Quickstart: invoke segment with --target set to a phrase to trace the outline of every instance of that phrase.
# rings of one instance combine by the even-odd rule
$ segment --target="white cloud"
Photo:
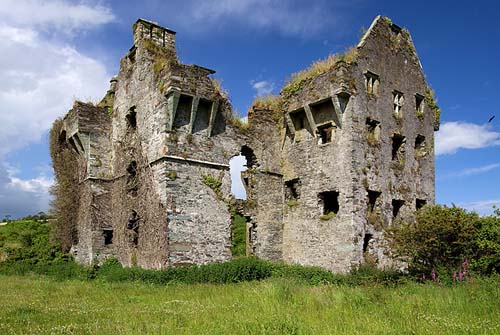
[[[447,122],[442,125],[440,129],[436,134],[435,142],[436,150],[436,155],[452,154],[461,149],[476,149],[500,145],[500,132],[496,132],[492,130],[490,125],[486,124],[481,125],[463,122]]]
[[[42,211],[47,212],[49,207],[50,196],[49,192],[50,188],[53,184],[53,178],[43,171],[39,173],[38,177],[27,179],[22,179],[17,176],[19,171],[5,163],[0,163],[0,197],[0,219],[7,215],[11,215],[13,219]]]
[[[241,24],[251,28],[264,29],[274,29],[286,34],[300,35],[317,32],[326,26],[334,24],[341,15],[331,10],[332,3],[324,0],[312,1],[306,1],[290,0],[286,1],[276,0],[205,0],[201,2],[197,1],[189,1],[187,14],[192,16],[188,19],[183,20],[189,23],[192,28],[199,27],[205,29],[207,24],[213,27],[220,27],[224,25]]]
[[[96,60],[82,54],[72,47],[62,42],[45,41],[35,30],[0,25],[0,37],[2,41],[2,51],[0,55],[0,108],[0,123],[3,127],[0,133],[0,158],[7,153],[39,140],[42,134],[49,129],[54,119],[62,115],[70,108],[74,97],[99,99],[106,91],[110,77],[103,64]]]
[[[474,211],[481,215],[492,215],[493,213],[493,206],[500,207],[500,199],[496,199],[492,200],[484,200],[466,203],[460,204],[458,205],[470,211]]]
[[[82,2],[55,0],[1,0],[0,13],[0,38],[2,45],[0,56],[0,121],[2,127],[0,134],[0,211],[0,216],[9,214],[15,217],[47,210],[50,197],[48,191],[53,182],[51,172],[46,169],[39,170],[35,178],[24,178],[21,172],[9,166],[5,159],[6,155],[29,144],[39,142],[56,118],[63,115],[71,106],[74,98],[99,100],[105,93],[108,87],[110,76],[102,62],[83,54],[70,44],[69,39],[75,31],[82,32],[112,21],[114,17],[110,9],[99,5],[90,5],[90,1]]]
[[[75,30],[86,30],[113,21],[115,18],[110,8],[102,6],[98,4],[91,6],[88,2],[73,3],[68,1],[58,0],[2,0],[2,4],[0,7],[0,17],[8,24],[20,27],[36,27],[46,29],[56,29],[61,32],[65,32],[70,33]]]
[[[463,169],[463,170],[456,172],[451,173],[446,177],[463,177],[485,173],[496,169],[500,168],[500,163],[494,163],[496,164],[491,164],[479,167]]]
[[[275,88],[275,84],[276,83],[264,80],[262,81],[252,81],[250,82],[252,86],[253,89],[256,90],[256,95],[259,96],[263,96],[271,94]]]

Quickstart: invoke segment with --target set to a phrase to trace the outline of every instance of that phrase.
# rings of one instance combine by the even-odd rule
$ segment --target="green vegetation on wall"
[[[77,221],[79,198],[79,183],[78,176],[76,172],[78,167],[77,154],[71,148],[66,139],[65,131],[62,130],[63,124],[62,119],[57,119],[53,124],[50,134],[50,153],[55,176],[55,183],[51,190],[54,199],[51,204],[52,209],[55,219],[54,223],[53,238],[60,243],[64,251],[69,251],[72,245],[76,243],[78,239],[77,232]]]

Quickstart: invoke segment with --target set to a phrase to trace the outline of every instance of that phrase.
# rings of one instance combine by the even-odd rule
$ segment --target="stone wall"
[[[247,253],[268,260],[319,266],[335,272],[346,272],[367,262],[382,267],[393,265],[382,231],[399,220],[413,221],[415,208],[434,201],[434,170],[433,147],[434,113],[422,98],[426,95],[427,87],[410,35],[384,18],[378,17],[350,56],[335,58],[330,67],[285,87],[276,103],[268,106],[254,106],[249,112],[247,125],[235,120],[230,102],[217,84],[210,77],[215,71],[199,66],[180,63],[175,52],[175,32],[140,18],[133,27],[134,45],[121,61],[119,74],[112,79],[110,89],[98,107],[78,102],[64,119],[64,135],[79,156],[80,198],[78,217],[79,242],[73,249],[79,262],[89,264],[113,255],[125,266],[137,265],[148,269],[226,261],[231,259],[231,214],[237,212],[247,217]],[[241,174],[247,193],[247,201],[235,201],[230,194],[229,160],[240,153],[246,157],[248,170]]]

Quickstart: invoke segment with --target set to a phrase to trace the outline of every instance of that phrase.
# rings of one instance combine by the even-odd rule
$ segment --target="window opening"
[[[404,157],[403,158],[404,150],[404,144],[406,140],[405,137],[399,134],[395,133],[392,137],[392,160],[397,160],[401,161]]]
[[[373,212],[376,206],[377,200],[381,194],[381,192],[370,190],[368,190],[368,208],[370,212]]]
[[[319,194],[319,197],[322,203],[323,207],[323,215],[327,215],[333,213],[333,214],[337,214],[339,210],[339,201],[338,203],[339,192],[333,191],[326,191],[328,192],[323,192]]]
[[[285,181],[285,200],[289,201],[290,200],[298,200],[300,196],[299,190],[300,184],[300,180],[301,179],[298,178],[287,181]]]
[[[344,114],[348,104],[350,97],[349,93],[343,92],[337,95],[340,106],[341,113]]]
[[[369,244],[371,240],[373,237],[373,235],[369,233],[366,233],[363,240],[363,253],[366,253],[368,250]]]
[[[393,199],[392,201],[393,213],[393,218],[398,218],[400,211],[405,202],[404,200]]]
[[[415,98],[416,114],[419,119],[424,117],[424,96],[423,96],[419,94],[415,94]]]
[[[421,150],[425,148],[425,136],[421,135],[417,135],[415,139],[415,149],[417,150]]]
[[[200,99],[198,104],[198,108],[193,128],[193,133],[195,133],[205,129],[208,128],[213,102],[208,100],[202,99]]]
[[[365,84],[367,93],[375,95],[378,95],[380,81],[379,76],[369,71],[368,70],[365,74]]]
[[[126,115],[127,125],[128,127],[134,129],[137,127],[136,118],[136,106],[132,106]]]
[[[292,120],[295,131],[298,131],[306,128],[307,116],[306,118],[305,110],[303,109],[299,109],[299,110],[292,112],[289,114],[291,119]]]
[[[397,25],[393,23],[392,22],[390,26],[391,32],[391,34],[395,36],[397,36],[401,33],[402,29],[402,28]]]
[[[331,143],[332,141],[333,133],[335,128],[334,127],[332,123],[327,124],[316,127],[318,128],[319,140],[319,144],[324,144]]]
[[[402,116],[402,110],[404,102],[404,100],[403,93],[402,93],[398,91],[394,91],[393,94],[393,113],[394,117],[399,118],[403,117]]]
[[[179,100],[176,111],[174,121],[174,128],[179,128],[186,125],[190,123],[192,104],[193,106],[193,97],[188,95],[180,94]]]
[[[427,201],[423,199],[416,199],[416,210],[419,210],[420,209],[427,204]]]
[[[379,143],[380,137],[380,123],[379,121],[368,118],[367,118],[366,122],[367,130],[367,140],[368,144],[373,145],[375,145]]]
[[[113,229],[103,229],[104,245],[111,245],[113,242]]]

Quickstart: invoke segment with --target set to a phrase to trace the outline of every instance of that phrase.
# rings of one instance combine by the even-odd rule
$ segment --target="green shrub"
[[[416,223],[396,225],[386,230],[392,247],[396,254],[408,262],[410,272],[416,274],[427,274],[437,270],[441,276],[448,275],[459,270],[465,260],[470,260],[471,269],[483,274],[491,274],[500,270],[499,262],[500,256],[500,216],[479,217],[477,213],[469,212],[457,207],[435,206],[426,206],[417,212]]]

